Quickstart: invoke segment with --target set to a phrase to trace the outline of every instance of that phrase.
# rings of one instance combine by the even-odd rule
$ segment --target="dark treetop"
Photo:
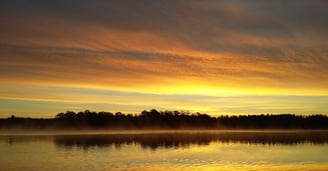
[[[183,112],[185,111],[158,111],[154,109],[148,111],[144,110],[139,114],[126,114],[119,112],[115,113],[105,112],[95,112],[87,110],[85,111],[76,113],[68,110],[66,113],[60,113],[55,116],[55,118],[44,119],[22,118],[15,117],[14,115],[6,119],[0,119],[0,129],[4,130],[7,129],[90,129],[88,128],[97,129],[328,129],[328,117],[325,115],[311,115],[305,116],[290,114],[283,114],[273,115],[273,114],[229,116],[223,116],[213,117],[206,114]]]

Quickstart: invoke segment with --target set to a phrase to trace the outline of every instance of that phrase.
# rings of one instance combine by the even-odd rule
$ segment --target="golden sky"
[[[53,117],[56,113],[68,110],[78,111],[88,109],[98,111],[117,111],[137,113],[144,109],[175,110],[188,110],[194,112],[204,112],[212,115],[227,114],[292,113],[301,114],[328,113],[328,20],[327,1],[321,0],[310,1],[306,0],[257,0],[249,1],[239,0],[193,1],[139,0],[104,1],[100,0],[89,1],[59,0],[54,1],[36,0],[27,1],[7,0],[0,3],[0,117],[7,117],[11,115],[37,117]]]

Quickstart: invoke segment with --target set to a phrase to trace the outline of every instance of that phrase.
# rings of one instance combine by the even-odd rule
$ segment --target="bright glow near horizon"
[[[143,110],[155,108],[159,110],[185,110],[208,113],[212,115],[225,114],[292,113],[303,114],[328,113],[328,43],[327,2],[323,0],[313,1],[292,0],[287,2],[265,0],[255,1],[176,1],[84,1],[77,3],[71,0],[45,1],[34,0],[26,2],[13,0],[0,2],[0,117],[7,117],[11,115],[35,117],[52,117],[57,113],[69,110],[77,111],[86,110],[138,113]]]

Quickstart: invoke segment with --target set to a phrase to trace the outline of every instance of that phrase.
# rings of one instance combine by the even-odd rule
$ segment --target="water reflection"
[[[328,143],[328,132],[226,132],[206,133],[159,133],[137,134],[126,134],[94,135],[60,135],[54,136],[53,142],[59,147],[63,147],[67,149],[75,147],[86,149],[96,147],[103,148],[113,146],[116,148],[120,148],[120,146],[125,145],[139,144],[143,148],[149,148],[155,150],[158,148],[183,148],[188,147],[191,145],[197,145],[201,146],[210,144],[211,142],[230,143],[255,144],[268,145],[293,145],[306,143],[317,144],[321,144]]]
[[[15,145],[17,143],[30,143],[39,142],[48,141],[52,141],[54,140],[54,136],[46,135],[41,136],[31,135],[23,135],[25,136],[19,135],[7,135],[5,136],[0,136],[0,142],[6,142],[11,145]]]
[[[131,145],[135,144],[139,145],[143,148],[147,148],[155,150],[159,148],[186,148],[192,145],[206,146],[212,142],[227,143],[235,143],[261,145],[293,145],[306,143],[315,144],[323,144],[328,143],[328,131],[314,131],[274,132],[251,132],[235,131],[231,132],[227,131],[228,132],[192,132],[158,133],[154,133],[112,134],[63,135],[58,135],[18,136],[0,136],[0,140],[11,145],[18,143],[26,143],[42,141],[52,141],[58,147],[68,149],[77,147],[85,149],[92,148],[101,148],[112,147],[119,148],[123,145]]]
[[[301,131],[287,132],[231,131],[203,131],[201,132],[180,131],[176,132],[137,132],[129,133],[125,132],[97,133],[60,133],[37,135],[0,135],[0,152],[5,155],[0,155],[0,159],[1,171],[20,170],[54,170],[58,171],[63,170],[110,170],[114,171],[127,170],[171,170],[175,171],[180,170],[223,170],[228,171],[241,170],[245,171],[256,170],[267,170],[271,171],[284,170],[300,170],[304,171],[315,170],[327,170],[328,166],[327,156],[328,150],[328,131]]]

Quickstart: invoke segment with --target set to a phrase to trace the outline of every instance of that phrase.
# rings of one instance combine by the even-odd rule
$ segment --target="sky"
[[[54,117],[58,112],[88,110],[134,113],[155,108],[159,110],[180,110],[205,113],[212,115],[268,114],[291,113],[304,115],[313,114],[328,114],[328,0],[190,0],[186,1],[174,0],[58,0],[54,1],[46,0],[1,0],[0,8],[0,117],[7,117],[12,115],[26,117]]]

